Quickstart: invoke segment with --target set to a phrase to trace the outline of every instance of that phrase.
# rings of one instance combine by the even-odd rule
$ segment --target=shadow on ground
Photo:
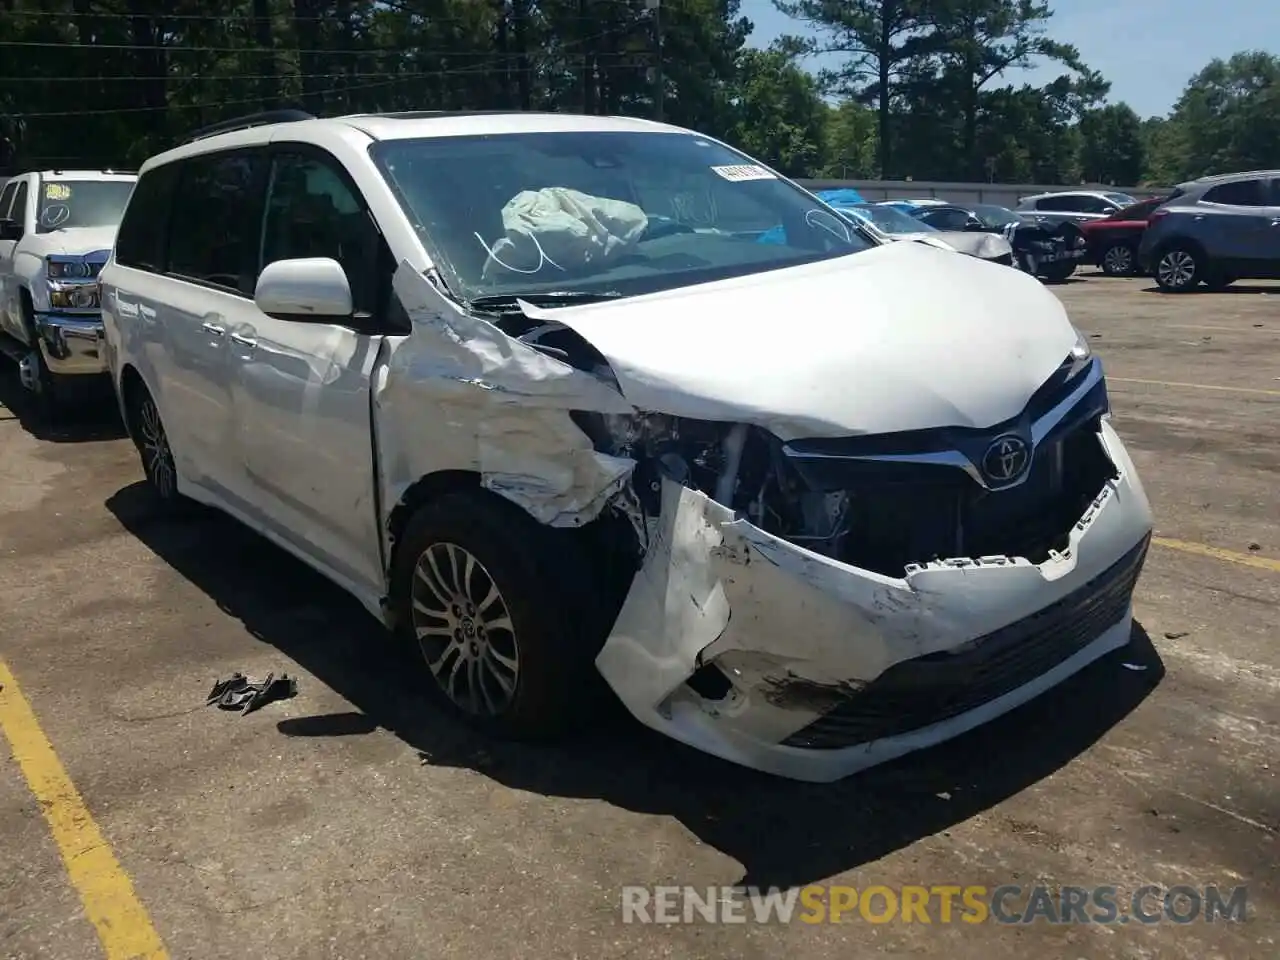
[[[574,741],[553,747],[494,743],[471,733],[437,713],[422,696],[423,674],[411,651],[399,650],[382,629],[354,601],[305,566],[234,521],[198,508],[182,520],[156,518],[146,486],[138,482],[111,496],[106,505],[129,531],[241,622],[258,639],[273,646],[346,699],[356,711],[280,721],[281,734],[304,737],[361,735],[383,727],[420,752],[424,764],[471,768],[509,787],[551,796],[597,798],[628,810],[674,817],[699,838],[744,865],[743,884],[790,886],[820,880],[876,859],[973,816],[1058,770],[1086,749],[1144,700],[1163,677],[1163,666],[1142,627],[1135,625],[1132,642],[1031,704],[962,738],[835,784],[814,786],[771,778],[696,753],[641,727],[620,710]]]
[[[1235,284],[1214,291],[1202,285],[1180,294],[1169,294],[1182,296],[1189,295],[1251,295],[1268,294],[1273,295],[1280,294],[1280,287],[1272,286],[1262,286],[1243,284]],[[1159,287],[1154,285],[1143,288],[1143,292],[1161,294],[1165,294]]]
[[[93,382],[79,385],[62,410],[54,418],[41,410],[37,397],[21,385],[16,365],[6,357],[0,355],[0,422],[16,421],[30,434],[38,440],[55,443],[72,443],[120,439],[126,435],[109,380],[95,378]]]

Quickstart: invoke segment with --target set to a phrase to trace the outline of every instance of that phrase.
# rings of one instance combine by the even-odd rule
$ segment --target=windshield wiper
[[[518,300],[522,300],[534,306],[543,307],[556,307],[599,302],[621,298],[623,295],[614,291],[594,292],[582,291],[554,291],[550,292],[487,295],[475,298],[468,302],[469,307],[476,310],[502,313],[519,311]]]

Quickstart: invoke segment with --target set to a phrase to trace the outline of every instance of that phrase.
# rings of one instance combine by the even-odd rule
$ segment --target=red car
[[[1150,215],[1169,198],[1162,196],[1139,201],[1104,218],[1075,224],[1087,240],[1089,259],[1104,270],[1106,274],[1114,276],[1131,276],[1140,272],[1137,255],[1138,247]]]

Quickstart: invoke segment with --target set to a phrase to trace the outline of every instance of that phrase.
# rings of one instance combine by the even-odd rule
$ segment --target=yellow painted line
[[[70,879],[99,938],[106,960],[169,960],[167,952],[134,888],[67,774],[8,666],[0,659],[0,727],[25,778],[42,811],[60,853]]]
[[[1280,397],[1280,390],[1190,383],[1148,379],[1128,378],[1107,376],[1108,382],[1129,383],[1213,391],[1232,392]]]
[[[1152,543],[1170,549],[1270,571],[1280,573],[1280,560],[1254,554],[1240,553],[1199,543],[1161,537],[1152,537]]]

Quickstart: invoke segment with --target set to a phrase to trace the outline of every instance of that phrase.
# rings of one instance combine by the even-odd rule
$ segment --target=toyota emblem
[[[984,453],[981,464],[983,472],[990,481],[1002,485],[1014,482],[1023,475],[1030,463],[1030,451],[1027,443],[1016,435],[1006,435],[995,440]]]

